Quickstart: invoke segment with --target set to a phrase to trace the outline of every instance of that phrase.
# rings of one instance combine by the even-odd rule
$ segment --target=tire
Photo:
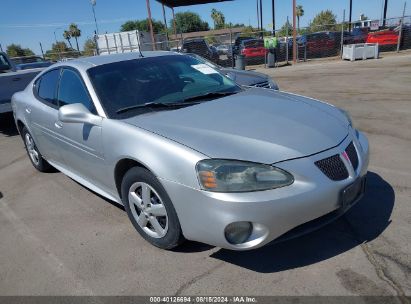
[[[32,136],[26,127],[23,127],[22,131],[21,133],[26,150],[27,153],[32,164],[38,171],[43,172],[49,172],[53,170],[53,168],[43,157],[39,151],[36,145]]]
[[[161,184],[153,174],[146,169],[139,167],[133,167],[127,171],[122,181],[121,188],[122,200],[129,218],[135,228],[143,238],[153,245],[163,249],[171,249],[176,247],[182,243],[184,239],[176,212],[170,198]]]

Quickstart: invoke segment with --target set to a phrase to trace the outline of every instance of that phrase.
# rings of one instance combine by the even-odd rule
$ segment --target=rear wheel
[[[129,170],[125,175],[123,179],[121,189],[123,202],[128,215],[135,229],[139,232],[141,236],[153,245],[163,249],[171,249],[181,244],[184,240],[177,215],[172,203],[165,190],[155,176],[145,168],[135,167]]]
[[[22,132],[21,132],[24,142],[27,153],[32,164],[38,171],[43,172],[48,172],[52,170],[52,168],[48,162],[43,158],[36,145],[30,133],[26,127],[23,127]]]

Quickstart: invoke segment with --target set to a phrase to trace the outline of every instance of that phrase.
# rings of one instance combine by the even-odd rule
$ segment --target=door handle
[[[11,79],[13,80],[11,81],[17,81],[21,80],[21,77],[16,77]]]
[[[27,108],[25,109],[26,113],[30,114],[31,113],[31,109],[29,108]]]
[[[56,121],[54,124],[56,128],[60,129],[64,126],[63,125],[60,121]]]

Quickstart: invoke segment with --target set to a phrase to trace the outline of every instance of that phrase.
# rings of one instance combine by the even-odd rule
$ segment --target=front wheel
[[[181,244],[184,240],[178,218],[175,210],[171,201],[162,185],[152,173],[144,168],[134,167],[129,170],[124,176],[121,187],[122,199],[129,218],[135,228],[143,238],[153,245],[163,249],[171,249]]]

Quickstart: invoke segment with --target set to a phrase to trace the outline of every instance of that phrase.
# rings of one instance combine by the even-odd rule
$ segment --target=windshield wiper
[[[237,93],[239,92],[210,92],[203,94],[186,98],[182,100],[183,102],[184,103],[189,102],[206,99],[213,98],[218,98],[220,97],[232,95]]]
[[[141,108],[166,108],[174,105],[172,104],[163,103],[153,102],[149,102],[147,103],[134,105],[118,109],[115,113],[120,114],[134,109]]]

